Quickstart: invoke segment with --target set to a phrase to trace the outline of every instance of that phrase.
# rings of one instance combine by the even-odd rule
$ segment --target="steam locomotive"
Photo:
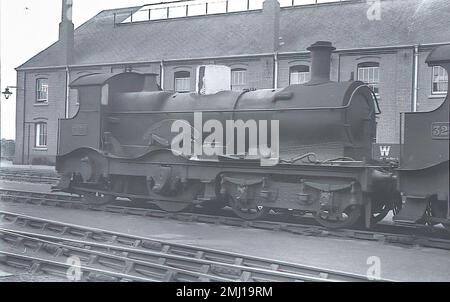
[[[59,120],[59,140],[56,167],[62,179],[55,190],[81,195],[86,202],[97,204],[111,203],[118,197],[151,202],[167,212],[184,211],[197,205],[212,210],[230,206],[237,216],[249,220],[262,218],[270,211],[294,213],[298,215],[312,215],[321,225],[331,228],[342,228],[362,224],[368,227],[381,220],[393,209],[397,223],[442,223],[449,226],[448,175],[448,97],[438,110],[425,113],[406,114],[401,163],[399,167],[372,159],[372,146],[376,138],[376,115],[380,114],[376,96],[368,86],[358,81],[330,82],[330,56],[335,49],[330,42],[318,41],[310,47],[312,58],[311,81],[302,85],[294,85],[280,89],[267,89],[252,91],[221,91],[215,94],[179,93],[161,90],[157,83],[157,75],[128,72],[116,74],[95,74],[83,76],[72,82],[71,88],[78,90],[80,108],[75,118]],[[260,125],[259,133],[269,133],[265,140],[271,142],[269,150],[277,149],[275,162],[271,161],[274,153],[253,152],[254,143],[260,144],[264,137],[250,138],[251,125]],[[450,65],[450,47],[443,47],[434,51],[427,60],[430,65],[440,64],[449,71]],[[183,142],[177,141],[178,134],[173,132],[175,123],[181,121],[194,129]],[[210,139],[214,128],[201,125],[200,134],[196,126],[199,112],[203,120],[218,121],[223,127],[215,127],[214,139]],[[174,140],[183,151],[206,147],[223,152],[192,154],[174,151]],[[225,129],[230,121],[235,122],[230,135]],[[274,126],[261,127],[265,121],[278,121]],[[244,136],[244,146],[239,146],[237,138]],[[428,146],[426,150],[419,149],[424,145]]]

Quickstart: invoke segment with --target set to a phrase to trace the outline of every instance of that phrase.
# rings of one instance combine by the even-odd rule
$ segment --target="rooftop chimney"
[[[65,65],[69,65],[73,62],[74,46],[74,25],[72,21],[72,12],[73,0],[62,0],[62,20],[59,26],[59,37],[60,51],[60,55],[62,59],[62,63]]]
[[[263,4],[263,12],[264,16],[263,21],[264,23],[262,27],[264,36],[261,39],[261,41],[267,41],[267,47],[269,52],[276,52],[279,48],[280,40],[280,5],[278,0],[265,0]]]
[[[306,49],[311,51],[312,58],[311,79],[308,85],[315,85],[330,82],[331,58],[332,52],[337,49],[331,45],[333,44],[327,41],[318,41]]]

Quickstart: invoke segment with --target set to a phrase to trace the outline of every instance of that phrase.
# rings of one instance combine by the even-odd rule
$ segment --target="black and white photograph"
[[[0,217],[0,283],[150,283],[168,299],[193,298],[200,300],[280,297],[282,283],[298,292],[305,283],[450,283],[449,114],[450,32],[450,0],[0,0],[0,110],[1,114]]]

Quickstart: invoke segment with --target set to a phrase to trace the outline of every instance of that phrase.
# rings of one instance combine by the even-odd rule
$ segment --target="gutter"
[[[274,82],[273,80],[274,85],[274,89],[277,89],[278,87],[279,67],[279,63],[278,54],[276,51],[274,54],[274,71],[273,76]]]
[[[24,85],[23,96],[23,114],[22,119],[23,117],[22,134],[22,158],[21,163],[24,164],[25,164],[25,127],[27,122],[26,121],[26,95],[27,79],[27,75],[25,72],[24,76],[23,85]],[[27,147],[29,153],[29,146],[28,148]],[[30,135],[29,132],[28,135]],[[17,103],[17,98],[16,101]]]
[[[165,78],[164,60],[161,60],[160,65],[160,87],[163,91],[164,89],[164,76]]]
[[[171,59],[165,59],[164,61],[165,63],[170,62],[193,61],[198,60],[228,59],[238,58],[257,57],[262,57],[273,56],[273,53],[263,53],[259,54],[248,54],[229,56],[204,57],[193,58]],[[104,66],[124,65],[126,64],[130,65],[145,64],[160,64],[162,60],[152,60],[150,61],[137,61],[119,62],[109,63],[89,64],[85,64],[71,65],[68,67],[73,68],[99,67]],[[61,69],[67,66],[58,66],[34,67],[15,68],[17,71],[36,70],[57,69]]]
[[[69,97],[70,90],[70,86],[69,88],[70,82],[70,76],[69,67],[67,64],[66,69],[66,87],[65,104],[65,118],[67,119],[69,118],[69,114],[70,108],[69,109],[70,103]]]
[[[414,48],[413,53],[414,51],[413,58],[414,56],[413,63],[413,75],[412,96],[412,106],[411,108],[412,112],[417,112],[418,92],[419,87],[418,87],[419,67],[419,45],[415,45]]]
[[[268,57],[273,57],[274,53],[262,53],[258,54],[244,54],[240,55],[218,56],[190,58],[170,59],[166,59],[163,61],[167,63],[174,62],[204,60],[237,59],[241,58]],[[151,61],[138,61],[116,62],[93,64],[87,64],[69,65],[70,68],[79,68],[94,67],[109,66],[131,64],[131,65],[140,64],[160,64],[161,60],[153,60]],[[396,49],[412,48],[416,45],[392,45],[394,46],[372,47],[340,49],[336,49],[335,53],[345,52],[360,51],[395,50]],[[55,69],[62,69],[67,67],[64,65],[62,66],[31,67],[16,68],[16,71],[38,70]],[[290,55],[306,55],[311,53],[308,51],[296,51],[294,52],[279,52],[277,56]],[[450,45],[450,41],[448,42],[421,44],[421,47],[432,47],[446,45]]]

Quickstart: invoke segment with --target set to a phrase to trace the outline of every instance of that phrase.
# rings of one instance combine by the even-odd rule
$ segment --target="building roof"
[[[75,30],[75,48],[73,65],[89,65],[134,62],[146,62],[162,60],[248,55],[253,55],[274,52],[266,47],[271,43],[259,43],[268,38],[262,26],[265,21],[261,10],[244,12],[173,19],[126,24],[114,25],[114,18],[118,22],[125,20],[129,12],[138,10],[142,7],[134,7],[126,9],[105,10],[82,25]],[[450,42],[450,0],[381,0],[381,20],[371,20],[366,16],[370,6],[365,0],[356,0],[347,2],[282,8],[280,15],[280,35],[284,43],[279,50],[281,53],[305,51],[308,46],[319,40],[329,40],[339,49],[352,49]],[[59,41],[52,45],[23,64],[19,68],[32,68],[62,66],[58,53]]]

